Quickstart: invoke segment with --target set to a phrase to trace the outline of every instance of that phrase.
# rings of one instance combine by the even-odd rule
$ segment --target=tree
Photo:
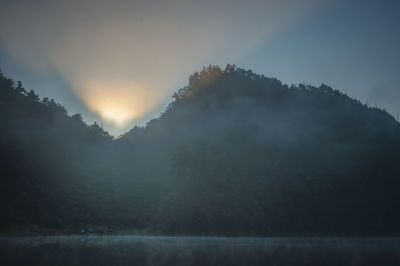
[[[227,64],[225,69],[224,72],[230,74],[228,73],[232,73],[236,72],[237,68],[236,65]]]
[[[199,80],[200,76],[198,72],[196,72],[190,76],[189,79],[189,86],[192,86]]]
[[[103,130],[104,129],[100,126],[99,126],[97,122],[94,122],[93,124],[89,126],[89,129],[96,134],[100,136],[103,136],[110,137],[110,136],[108,132]]]
[[[39,97],[33,90],[30,90],[27,95],[28,97],[29,98],[34,101],[37,102],[38,102],[40,98]]]
[[[80,122],[83,122],[82,115],[79,113],[77,113],[73,115],[72,114],[71,118],[74,122],[75,121],[82,123]]]
[[[15,88],[16,92],[23,94],[26,94],[26,90],[24,89],[21,81],[17,81],[17,87]]]

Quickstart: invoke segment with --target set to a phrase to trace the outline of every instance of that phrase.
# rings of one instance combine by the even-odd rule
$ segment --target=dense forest
[[[104,232],[127,232],[157,234],[210,235],[391,235],[400,233],[400,193],[400,124],[384,110],[367,106],[328,86],[286,85],[277,80],[228,64],[224,70],[212,65],[190,76],[188,85],[176,92],[171,103],[159,117],[114,139],[97,124],[89,125],[84,123],[80,114],[69,116],[65,108],[53,100],[42,98],[0,73],[0,115],[1,119],[0,150],[0,230],[2,234],[46,232],[76,233],[82,228],[92,227]]]

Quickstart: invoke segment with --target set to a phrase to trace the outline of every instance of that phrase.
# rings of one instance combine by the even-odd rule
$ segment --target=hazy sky
[[[36,90],[41,97],[52,97],[65,106],[71,114],[81,112],[86,122],[103,121],[105,129],[116,135],[121,134],[136,124],[145,124],[149,119],[158,115],[171,100],[172,93],[187,83],[188,76],[207,64],[217,64],[223,67],[229,62],[267,76],[275,77],[287,83],[327,84],[373,106],[384,107],[395,117],[400,111],[400,51],[400,5],[398,1],[304,0],[197,1],[191,0],[156,1],[98,0],[0,0],[0,67],[7,76],[23,82],[26,88]]]

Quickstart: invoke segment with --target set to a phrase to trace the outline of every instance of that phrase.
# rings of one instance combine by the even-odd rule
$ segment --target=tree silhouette
[[[173,100],[162,114],[142,127],[136,127],[114,140],[97,122],[88,126],[79,114],[69,116],[65,108],[52,99],[39,97],[34,91],[25,92],[21,82],[15,83],[0,72],[0,116],[1,120],[0,149],[0,209],[0,231],[5,232],[45,228],[61,233],[73,233],[83,225],[121,230],[142,230],[150,233],[216,235],[391,235],[399,233],[400,214],[397,210],[400,203],[399,193],[400,125],[390,114],[380,108],[371,108],[324,84],[318,87],[304,84],[288,86],[273,78],[269,78],[228,64],[223,70],[217,66],[208,66],[190,76],[187,84],[173,95]]]

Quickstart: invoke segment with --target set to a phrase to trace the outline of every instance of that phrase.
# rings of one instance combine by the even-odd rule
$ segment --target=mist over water
[[[352,79],[348,86],[359,82],[357,72],[369,77],[354,88],[373,86],[374,80],[384,87],[398,69],[392,66],[397,54],[387,60],[385,53],[369,56],[375,50],[397,52],[398,37],[389,37],[395,23],[391,0],[382,8],[365,1],[348,4],[343,0],[259,0],[239,1],[151,0],[145,1],[63,0],[3,0],[0,7],[0,69],[5,58],[7,71],[0,74],[0,265],[86,265],[180,265],[185,266],[320,265],[400,265],[400,178],[400,124],[392,112],[348,95],[349,90],[321,83],[325,73],[344,84],[349,81],[342,72]],[[38,85],[53,78],[55,86],[48,94],[18,80],[21,73],[35,76]],[[287,84],[308,71],[311,84]],[[274,71],[260,71],[257,62],[266,61]],[[252,63],[242,68],[227,62],[244,63],[247,57]],[[374,65],[375,72],[363,72],[367,64]],[[71,107],[75,102],[85,111],[78,113]],[[279,67],[277,78],[269,77]],[[356,23],[364,30],[360,36]]]
[[[10,265],[30,264],[35,265],[129,265],[172,265],[198,266],[205,265],[246,265],[250,266],[257,265],[336,265],[364,265],[398,265],[400,261],[400,238],[255,238],[205,237],[169,237],[147,236],[126,236],[66,236],[11,238],[0,238],[0,253],[2,261]]]

